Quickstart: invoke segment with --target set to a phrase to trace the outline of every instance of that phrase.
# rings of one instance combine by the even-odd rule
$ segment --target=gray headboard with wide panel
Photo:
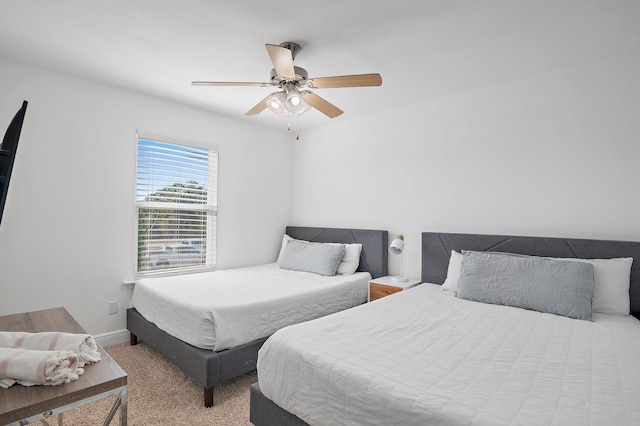
[[[330,228],[287,226],[286,233],[293,238],[307,241],[327,243],[359,243],[363,245],[359,266],[357,271],[365,271],[370,273],[373,279],[375,278],[388,275],[388,231],[384,230],[375,230],[353,229]]]
[[[591,258],[607,258],[630,257],[634,259],[631,271],[631,285],[630,289],[631,307],[631,314],[640,319],[640,242],[597,240],[558,238],[513,236],[472,234],[460,234],[423,232],[422,237],[422,267],[421,278],[423,282],[442,284],[446,278],[451,250],[497,251],[539,256],[558,257]]]

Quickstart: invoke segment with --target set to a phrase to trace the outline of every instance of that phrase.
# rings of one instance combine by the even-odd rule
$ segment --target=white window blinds
[[[137,245],[136,276],[144,276],[214,269],[216,264],[217,184],[218,155],[216,150],[173,143],[150,138],[138,137],[137,150],[137,184],[136,196],[137,218]]]

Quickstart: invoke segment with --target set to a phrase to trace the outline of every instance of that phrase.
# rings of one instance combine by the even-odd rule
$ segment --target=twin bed
[[[355,425],[370,424],[401,425],[631,425],[640,424],[640,300],[640,267],[631,264],[630,259],[640,260],[640,243],[632,242],[460,234],[422,233],[422,284],[410,290],[305,323],[287,327],[274,333],[260,350],[257,364],[258,382],[251,387],[251,421],[255,426],[281,425]],[[566,277],[568,287],[576,283],[575,293],[557,292],[535,274],[538,289],[492,294],[493,288],[468,296],[469,287],[479,286],[489,276],[494,280],[513,272],[503,265],[519,265],[532,259],[500,253],[541,256],[555,278],[566,270],[579,271]],[[582,294],[583,281],[572,279],[584,271],[591,272],[591,295],[586,304],[566,298]],[[483,257],[483,268],[495,267],[493,275],[475,267],[475,255]],[[554,258],[617,259],[593,262],[559,261]],[[465,255],[462,265],[454,266],[452,250]],[[540,303],[540,311],[532,310],[527,303]],[[524,303],[529,309],[509,306]],[[482,300],[490,295],[498,300]]]
[[[317,318],[366,303],[369,279],[387,275],[388,239],[387,231],[306,227],[286,227],[286,235],[294,239],[318,243],[338,243],[346,247],[363,246],[349,266],[345,264],[347,250],[338,268],[339,273],[346,266],[346,273],[329,276],[281,268],[277,263],[175,277],[162,277],[137,280],[134,290],[131,308],[127,310],[127,327],[130,332],[132,346],[141,339],[162,354],[203,385],[205,406],[213,406],[213,387],[224,381],[256,369],[257,351],[269,336],[282,327]],[[286,245],[283,240],[282,256]]]

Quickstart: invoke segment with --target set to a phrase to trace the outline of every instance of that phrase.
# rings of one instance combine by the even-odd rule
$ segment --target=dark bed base
[[[640,320],[640,242],[595,240],[557,238],[467,234],[433,233],[425,232],[422,236],[422,259],[421,282],[442,284],[446,278],[451,250],[499,251],[531,255],[554,257],[600,258],[634,257],[634,262],[632,266],[630,284],[631,314]],[[278,426],[282,425],[301,426],[308,424],[276,404],[260,392],[259,383],[251,385],[250,420],[254,426]]]
[[[298,417],[285,410],[277,405],[264,395],[261,391],[258,383],[254,383],[250,388],[250,422],[256,426],[310,426]]]
[[[131,334],[131,344],[135,345],[139,338],[167,358],[204,386],[204,405],[210,408],[213,404],[213,387],[229,379],[234,378],[256,369],[257,353],[267,338],[263,338],[247,344],[218,352],[197,348],[182,341],[161,330],[152,323],[148,322],[134,307],[127,310],[127,328]],[[288,226],[285,232],[293,238],[318,242],[360,243],[363,245],[358,271],[369,272],[373,278],[387,275],[388,261],[388,232],[381,230],[371,230]]]
[[[213,404],[213,388],[224,381],[255,370],[258,351],[266,340],[266,337],[247,344],[219,352],[198,348],[188,344],[166,333],[153,324],[147,321],[133,308],[127,309],[127,327],[131,334],[131,345],[137,344],[139,338],[143,341],[170,360],[185,372],[204,386],[204,405],[210,408]]]

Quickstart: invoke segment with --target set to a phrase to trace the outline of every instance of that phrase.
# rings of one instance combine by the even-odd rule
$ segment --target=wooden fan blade
[[[331,118],[335,118],[343,113],[343,111],[319,96],[309,91],[302,91],[301,94],[303,98],[308,104],[324,114]]]
[[[366,74],[328,77],[320,78],[312,78],[307,81],[307,86],[311,88],[332,88],[353,87],[376,86],[381,86],[382,82],[381,74],[376,73],[372,73],[370,74]]]
[[[269,95],[266,97],[257,104],[255,106],[245,113],[245,115],[256,115],[260,113],[265,109],[267,108],[267,99],[272,95]]]
[[[248,86],[267,87],[271,85],[269,83],[251,82],[221,82],[199,81],[193,81],[191,84],[195,86]]]
[[[288,79],[295,79],[295,73],[293,63],[293,58],[291,50],[280,46],[269,44],[265,44],[266,48],[277,74]]]

